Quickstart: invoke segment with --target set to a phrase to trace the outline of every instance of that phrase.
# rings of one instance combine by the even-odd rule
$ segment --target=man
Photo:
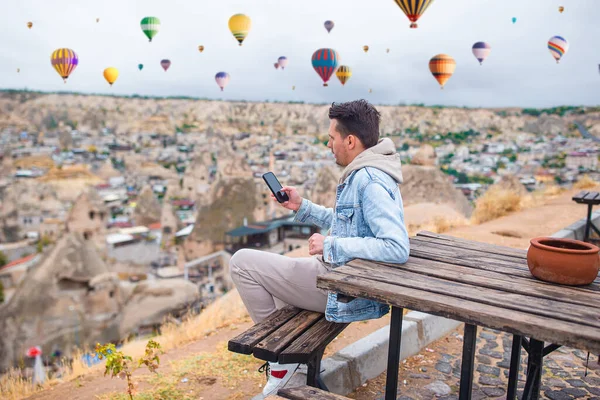
[[[334,208],[326,208],[301,197],[294,187],[282,187],[290,199],[281,206],[296,212],[295,220],[312,223],[324,229],[331,229],[329,235],[313,234],[308,241],[310,255],[317,257],[295,258],[249,249],[238,250],[230,260],[230,274],[253,321],[257,323],[286,304],[313,311],[324,312],[327,320],[341,323],[378,318],[389,312],[389,306],[372,301],[358,298],[346,303],[338,302],[336,293],[329,293],[316,287],[317,276],[357,258],[394,263],[405,263],[409,254],[409,241],[404,222],[402,201],[398,185],[402,183],[401,164],[393,142],[389,138],[379,139],[380,113],[364,99],[340,104],[333,103],[329,111],[330,122],[328,147],[332,152],[338,165],[345,167],[336,190],[336,203]],[[299,365],[270,363],[265,364],[268,380],[263,392],[266,397],[285,385]]]

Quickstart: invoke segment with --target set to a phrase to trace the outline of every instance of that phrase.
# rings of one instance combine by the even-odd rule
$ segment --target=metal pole
[[[396,400],[397,396],[398,378],[399,365],[400,361],[401,339],[402,330],[403,308],[392,306],[389,339],[388,364],[387,368],[386,385],[385,400]]]
[[[517,395],[517,383],[519,374],[520,362],[521,349],[522,337],[519,335],[513,335],[513,341],[512,346],[510,366],[509,373],[509,378],[507,394],[507,400],[514,400]]]
[[[588,208],[586,224],[585,229],[584,237],[583,241],[587,243],[589,239],[590,227],[592,223],[592,219],[591,218],[593,205],[592,204],[588,204]]]
[[[470,400],[471,398],[473,378],[473,370],[475,354],[477,333],[477,325],[465,324],[464,333],[463,351],[461,369],[461,373],[459,391],[459,400]]]

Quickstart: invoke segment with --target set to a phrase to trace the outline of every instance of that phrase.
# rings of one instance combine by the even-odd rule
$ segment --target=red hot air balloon
[[[338,54],[334,49],[328,48],[321,48],[314,52],[312,56],[312,63],[313,67],[317,73],[323,81],[323,86],[328,86],[327,82],[335,71],[337,69],[340,58]]]
[[[161,60],[160,64],[165,71],[166,72],[169,68],[171,64],[171,61],[167,59],[162,59],[164,60]]]

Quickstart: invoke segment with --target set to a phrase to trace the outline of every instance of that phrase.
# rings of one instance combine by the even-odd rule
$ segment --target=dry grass
[[[512,212],[519,211],[522,207],[523,196],[511,190],[493,186],[488,190],[476,201],[475,210],[472,217],[473,223],[480,224],[495,219],[499,218]]]
[[[600,183],[600,182],[595,181],[587,175],[585,175],[579,179],[573,186],[573,188],[578,189],[590,189],[595,187],[599,185]]]
[[[455,228],[465,226],[470,224],[469,220],[465,218],[447,218],[439,216],[435,216],[432,220],[422,224],[409,224],[407,228],[409,236],[414,236],[418,232],[423,230],[432,232],[437,233],[443,233],[451,230]]]

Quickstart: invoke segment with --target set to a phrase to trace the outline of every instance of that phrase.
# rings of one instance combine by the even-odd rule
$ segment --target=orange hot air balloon
[[[203,45],[199,45],[198,48],[199,51],[202,52],[204,51],[205,47]]]
[[[563,13],[564,10],[564,6],[559,6],[559,12],[562,13]]]
[[[456,63],[454,59],[450,56],[445,54],[438,54],[431,59],[429,63],[429,68],[434,77],[439,83],[442,90],[447,80],[452,76],[454,72],[456,67]]]
[[[363,49],[365,53],[368,52],[369,48],[370,47],[366,45],[362,47],[364,48]]]
[[[27,22],[27,26],[30,30],[32,28],[33,24],[32,22]]]

